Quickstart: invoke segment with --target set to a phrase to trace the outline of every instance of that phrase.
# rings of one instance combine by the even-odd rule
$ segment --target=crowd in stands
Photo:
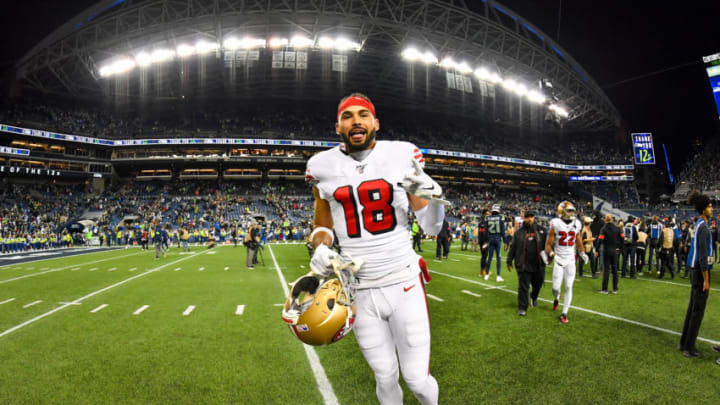
[[[717,158],[720,153],[720,141],[716,139],[711,141],[706,145],[687,162],[681,173],[677,176],[678,184],[689,183],[688,190],[691,189],[701,192],[713,192],[713,194],[720,194],[720,166]]]
[[[8,124],[108,139],[175,137],[242,137],[337,140],[332,114],[316,109],[301,110],[263,103],[253,106],[238,107],[233,105],[203,106],[192,108],[182,105],[168,104],[130,112],[111,112],[87,106],[73,107],[66,103],[52,104],[30,100],[18,100],[0,105],[0,122]],[[383,139],[410,141],[422,147],[454,150],[569,164],[629,164],[631,157],[629,146],[624,153],[615,143],[608,143],[603,135],[592,134],[586,135],[540,134],[526,133],[514,128],[499,127],[447,116],[435,117],[415,112],[389,112],[381,117]]]

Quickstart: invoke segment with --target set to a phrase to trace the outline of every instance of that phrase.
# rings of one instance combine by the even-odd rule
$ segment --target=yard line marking
[[[690,283],[685,284],[683,283],[674,282],[657,279],[637,278],[637,280],[659,283],[674,285],[687,287],[691,287]],[[716,291],[720,291],[720,289],[716,288],[710,288],[710,290]]]
[[[30,303],[23,306],[23,308],[27,308],[40,303],[43,301],[41,300],[37,300],[35,301]]]
[[[226,271],[229,270],[229,267],[224,267],[225,272]]]
[[[99,269],[96,267],[94,267],[88,270],[92,272],[93,271],[95,271]]]
[[[236,309],[235,315],[242,315],[244,311],[245,305],[238,305]]]
[[[110,272],[111,271],[114,271],[118,269],[115,267],[113,267],[107,270]]]
[[[4,301],[0,302],[0,305],[14,301],[17,298],[11,298],[9,299],[8,299]]]
[[[477,297],[481,297],[481,294],[479,294],[466,290],[461,290],[461,292],[462,292],[469,295]]]
[[[185,316],[187,316],[191,314],[195,308],[195,306],[194,305],[190,305],[183,313],[182,315]]]
[[[11,281],[20,280],[24,278],[33,277],[43,274],[51,273],[57,271],[68,269],[72,267],[85,266],[89,264],[93,264],[103,262],[110,260],[123,259],[121,258],[126,257],[138,255],[143,252],[137,253],[132,253],[125,255],[118,256],[108,257],[107,258],[79,264],[74,264],[58,268],[39,272],[40,273],[26,274],[26,275],[13,278],[10,278],[6,280],[0,280],[0,284],[10,283]]]
[[[200,266],[199,271],[204,271],[205,269],[205,267],[201,267]]]
[[[27,267],[26,270],[34,270],[35,269],[34,265],[33,267]]]
[[[67,305],[81,305],[81,303],[77,302],[59,302],[60,304]]]
[[[485,290],[500,289],[506,287],[503,285],[499,286],[493,286],[485,288]]]
[[[148,308],[149,308],[149,305],[143,305],[134,312],[133,315],[138,315],[140,314]]]
[[[39,270],[47,270],[51,267],[44,267]]]
[[[460,261],[461,260],[452,258],[449,260],[453,261],[460,262]]]
[[[31,263],[42,262],[52,260],[57,260],[66,259],[71,257],[80,256],[99,253],[104,253],[116,251],[120,251],[120,249],[100,250],[97,248],[78,248],[78,250],[82,249],[88,251],[87,253],[81,253],[77,255],[64,256],[56,257],[39,257],[35,258],[31,256],[29,256],[33,259],[22,263],[8,264],[0,264],[0,270],[2,270],[6,267],[11,268],[8,266],[18,266],[14,268],[17,270],[21,269],[20,265],[33,264]],[[54,251],[57,251],[61,249],[51,249]]]
[[[427,297],[435,300],[440,302],[444,302],[444,299],[442,299],[438,297],[431,294],[426,294]]]
[[[96,313],[108,306],[108,304],[103,304],[90,311],[90,313]]]
[[[75,300],[72,302],[81,302],[87,299],[133,280],[158,271],[163,268],[195,257],[205,252],[204,250],[191,256],[184,257],[179,259],[157,267],[120,281],[116,283],[93,292]],[[63,309],[68,307],[70,305],[62,305],[49,311],[8,329],[0,333],[0,337],[5,336],[26,326]]]
[[[174,269],[174,271],[178,271],[181,270],[181,267],[178,267]]]
[[[442,262],[439,260],[435,260],[434,258],[433,262],[440,263]]]
[[[678,336],[682,333],[671,330],[648,324],[641,322],[628,319],[580,307],[571,304],[570,308],[589,313],[610,319],[617,320],[627,323],[659,331]],[[473,280],[449,274],[439,272],[432,270],[430,272],[463,281],[483,286],[489,286],[489,285]],[[714,345],[720,345],[720,341],[716,341],[711,339],[699,337],[696,339]],[[503,288],[497,288],[501,291],[517,295],[517,291],[515,291]],[[551,303],[551,300],[543,298],[538,298],[538,300],[549,303]],[[546,282],[551,281],[545,280]]]
[[[135,267],[129,269],[130,272],[135,271],[138,269]]]
[[[326,405],[338,405],[339,403],[331,384],[320,361],[314,348],[311,346],[303,344],[304,349],[311,366],[317,385]],[[280,282],[286,298],[289,294],[288,284],[285,279],[280,269],[277,261],[274,255],[272,247],[268,244],[267,246],[270,253]]]
[[[278,303],[274,304],[274,306],[283,306],[286,304],[282,303]],[[1,302],[0,304],[2,304]]]
[[[70,270],[72,271],[76,271],[80,270],[79,266],[78,268],[74,268]]]

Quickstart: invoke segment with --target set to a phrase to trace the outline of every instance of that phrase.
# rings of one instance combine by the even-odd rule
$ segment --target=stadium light
[[[313,45],[313,40],[309,38],[305,37],[301,35],[297,35],[293,36],[290,42],[290,46],[296,48],[304,48],[309,47]]]
[[[160,63],[165,61],[170,60],[175,56],[175,52],[171,50],[167,49],[157,49],[153,51],[151,55],[151,59],[152,63]]]
[[[551,104],[548,108],[559,116],[565,118],[567,118],[569,115],[568,111],[564,108],[556,104]]]
[[[176,52],[178,56],[182,58],[185,57],[190,56],[196,53],[196,51],[195,47],[187,44],[180,44],[177,48]]]
[[[274,48],[287,47],[290,41],[286,38],[271,38],[269,41],[269,47]]]
[[[490,76],[490,72],[484,67],[480,67],[474,71],[475,76],[480,79],[482,80],[489,81]]]
[[[226,39],[223,44],[225,49],[230,50],[243,49],[264,48],[266,45],[266,41],[263,39],[248,37],[244,37],[243,39],[239,39],[235,37],[231,37]]]
[[[472,72],[472,67],[471,69],[467,62],[461,62],[455,66],[455,70],[459,71],[459,72],[464,74]]]
[[[506,89],[512,91],[514,91],[518,84],[514,79],[506,78],[506,79],[502,81],[502,86]]]
[[[333,48],[335,44],[334,40],[328,37],[321,37],[318,42],[318,46],[322,49],[329,49]]]
[[[141,67],[145,67],[149,66],[152,62],[152,60],[151,55],[146,52],[140,52],[135,56],[135,60],[138,66]]]
[[[440,66],[447,69],[454,69],[457,65],[457,63],[451,58],[450,57],[446,57],[440,62]]]
[[[136,62],[131,59],[123,58],[116,61],[103,67],[99,71],[101,77],[105,77],[126,72],[130,70],[136,66]]]
[[[503,81],[502,77],[498,74],[494,72],[492,72],[489,77],[489,81],[496,84],[502,83]]]
[[[527,94],[527,96],[528,100],[534,103],[539,104],[543,104],[545,103],[547,99],[543,94],[536,90],[530,90]]]
[[[361,44],[357,43],[358,42],[351,41],[345,38],[340,37],[335,40],[335,49],[342,51],[347,50],[352,50],[359,51],[361,48]]]
[[[205,54],[211,52],[216,51],[219,45],[215,42],[210,42],[201,40],[196,43],[195,48],[197,54]]]
[[[422,55],[422,59],[423,63],[428,64],[436,64],[438,63],[438,59],[432,52],[428,51],[427,51]]]
[[[528,90],[526,86],[518,82],[513,90],[518,96],[525,96],[528,92]]]
[[[422,58],[422,54],[416,49],[411,47],[406,49],[401,53],[402,58],[411,62],[414,62],[419,60]]]

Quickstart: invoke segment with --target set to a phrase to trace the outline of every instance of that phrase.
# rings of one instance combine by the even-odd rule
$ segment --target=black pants
[[[482,249],[482,246],[481,248],[481,270],[486,271],[487,271],[488,251],[488,249]]]
[[[661,251],[661,265],[660,274],[659,278],[663,278],[666,270],[668,270],[672,279],[674,277],[673,260],[673,250],[669,248],[663,248]]]
[[[642,273],[643,270],[642,270],[645,263],[645,256],[646,250],[644,246],[645,245],[641,246],[643,247],[639,246],[636,249],[636,263],[637,261],[636,268],[638,273]]]
[[[469,238],[464,236],[463,236],[461,240],[462,241],[461,246],[461,251],[466,251],[468,247],[469,242]]]
[[[591,266],[591,271],[594,278],[596,273],[597,273],[598,269],[599,258],[595,256],[595,248],[592,249],[589,254],[588,252],[587,254],[589,258]]]
[[[655,262],[656,266],[656,270],[660,271],[659,270],[660,265],[659,260],[660,253],[659,248],[659,239],[651,239],[650,244],[650,248],[648,260],[648,271],[651,272],[653,263],[653,255],[656,254],[656,260]]]
[[[417,251],[420,252],[422,252],[421,241],[421,235],[422,234],[418,233],[414,235],[413,236],[413,249],[415,250],[417,246]]]
[[[621,272],[623,277],[625,277],[627,273],[628,263],[630,268],[630,275],[633,279],[635,276],[635,272],[636,268],[635,266],[636,246],[629,244],[623,245],[623,259],[622,270]]]
[[[613,279],[613,290],[616,291],[618,290],[618,257],[617,253],[614,248],[612,249],[604,248],[604,268],[602,286],[603,291],[608,291],[608,286],[610,271],[612,271]]]
[[[440,259],[442,257],[447,258],[449,253],[450,247],[450,242],[449,238],[445,237],[437,237],[436,259]]]
[[[518,271],[518,278],[519,282],[518,289],[518,309],[523,310],[527,310],[528,306],[528,294],[533,301],[538,298],[540,290],[544,282],[545,274],[544,266],[539,266],[543,269],[535,269],[532,271]],[[532,291],[529,295],[529,287],[532,286]]]
[[[691,276],[691,292],[690,299],[684,323],[680,341],[680,345],[683,350],[692,351],[696,351],[696,341],[704,315],[709,292],[703,292],[703,274],[697,268],[693,268],[690,272]],[[707,276],[710,277],[710,272]]]

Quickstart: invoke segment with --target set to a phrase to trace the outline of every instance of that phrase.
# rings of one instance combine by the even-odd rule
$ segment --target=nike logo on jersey
[[[415,287],[415,284],[412,285],[412,286],[405,288],[405,287],[403,288],[404,292],[408,292],[410,290],[414,287]]]

